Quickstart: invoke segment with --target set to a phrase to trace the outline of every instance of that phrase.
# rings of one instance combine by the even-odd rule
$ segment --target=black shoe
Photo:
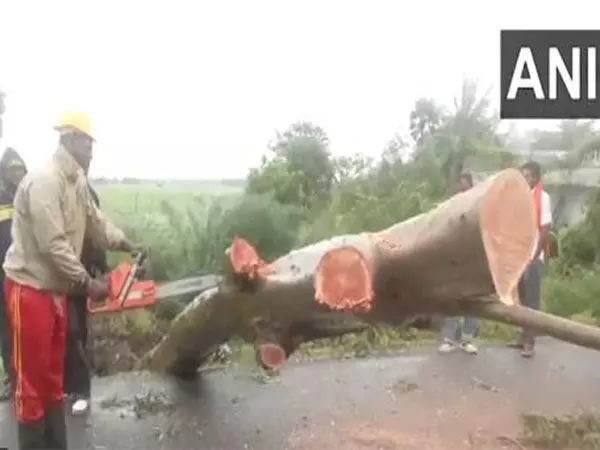
[[[43,448],[54,450],[67,450],[67,432],[66,427],[65,406],[64,403],[46,409],[45,416],[45,442],[46,446]]]
[[[48,448],[45,439],[45,424],[44,419],[35,422],[23,423],[18,423],[18,432],[19,450],[43,450]]]
[[[522,349],[524,348],[524,344],[520,342],[512,342],[514,343],[509,343],[508,342],[507,347],[512,348],[518,349]]]

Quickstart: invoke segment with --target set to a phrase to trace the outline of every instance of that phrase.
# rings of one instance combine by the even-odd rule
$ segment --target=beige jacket
[[[23,180],[15,196],[12,231],[12,244],[7,253],[3,266],[6,276],[15,282],[38,289],[66,293],[74,286],[84,282],[87,276],[86,270],[80,261],[84,238],[86,233],[97,247],[106,250],[119,250],[125,238],[123,232],[111,224],[102,214],[92,201],[84,172],[70,154],[62,147],[55,152],[51,161],[45,168],[28,174]]]

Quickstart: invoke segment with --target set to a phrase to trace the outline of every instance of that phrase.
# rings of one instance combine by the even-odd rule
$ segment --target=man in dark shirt
[[[26,173],[26,165],[18,153],[13,148],[7,148],[0,159],[0,287],[4,283],[4,271],[1,266],[11,242],[11,232],[13,205],[14,196],[18,185]],[[8,399],[12,390],[11,343],[8,316],[7,318],[4,297],[4,290],[0,288],[0,351],[2,358],[2,363],[5,374],[5,379],[0,381],[0,400]]]
[[[64,371],[64,390],[66,395],[73,400],[71,410],[74,415],[82,414],[88,411],[91,392],[91,375],[87,353],[88,329],[87,295],[75,293],[68,296],[67,305],[68,309],[67,320],[67,340]],[[85,238],[83,246],[81,261],[90,275],[95,278],[106,274],[108,270],[106,252],[95,247],[89,238]],[[88,186],[93,202],[99,207],[99,197],[89,184]]]

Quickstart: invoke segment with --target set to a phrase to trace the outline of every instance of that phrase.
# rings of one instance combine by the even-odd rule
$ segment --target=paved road
[[[515,350],[498,347],[487,347],[476,357],[460,353],[439,356],[432,348],[415,350],[401,357],[291,364],[285,367],[280,378],[266,383],[245,372],[211,373],[194,383],[184,383],[150,374],[133,374],[95,380],[93,409],[90,418],[69,418],[70,448],[121,449],[320,449],[431,449],[510,448],[510,439],[499,441],[498,436],[515,436],[519,429],[519,415],[523,412],[540,411],[546,414],[561,414],[585,409],[591,411],[600,406],[600,354],[546,338],[540,345],[535,360],[523,360]],[[10,405],[0,404],[0,446],[16,448]]]

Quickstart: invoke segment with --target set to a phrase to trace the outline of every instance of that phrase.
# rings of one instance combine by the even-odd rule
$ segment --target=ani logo
[[[600,89],[598,73],[600,72],[599,64],[600,30],[501,30],[501,119],[519,119],[523,118],[538,119],[593,119],[600,118],[600,103],[598,96]]]

